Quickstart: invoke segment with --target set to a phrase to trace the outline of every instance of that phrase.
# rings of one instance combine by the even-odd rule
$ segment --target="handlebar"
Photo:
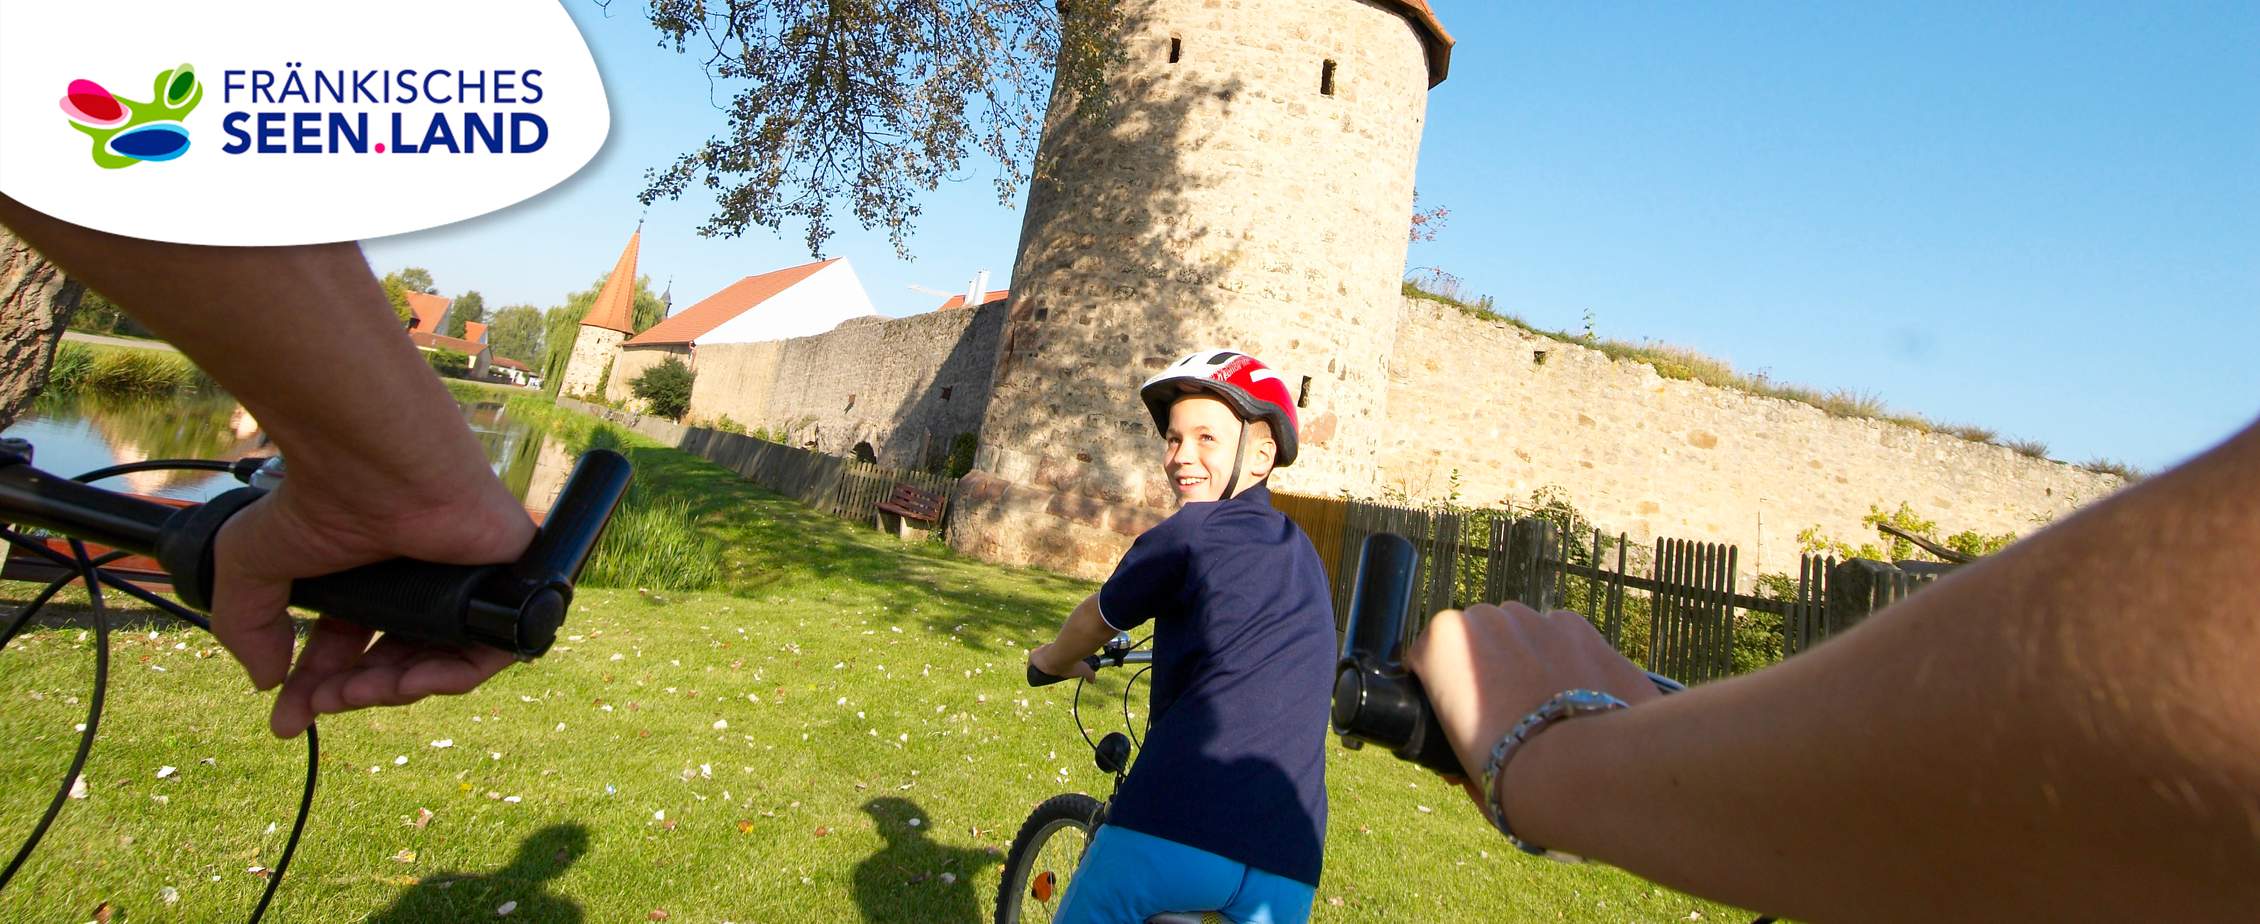
[[[1398,757],[1447,775],[1469,776],[1454,753],[1419,680],[1403,665],[1404,619],[1412,603],[1419,553],[1408,539],[1390,532],[1369,535],[1361,552],[1333,695],[1332,724],[1346,746],[1355,749],[1369,742],[1387,748]],[[1650,681],[1666,694],[1685,689],[1678,681],[1649,671]]]
[[[1133,649],[1125,634],[1109,642],[1101,652],[1084,658],[1082,662],[1095,670],[1110,665],[1118,667],[1128,664],[1150,664],[1153,659],[1152,649]],[[1026,665],[1027,682],[1030,687],[1043,687],[1069,679],[1065,676],[1053,675],[1038,669],[1032,662]]]
[[[549,649],[568,611],[575,581],[633,474],[627,460],[617,452],[601,449],[583,453],[534,539],[515,563],[471,566],[395,559],[292,583],[290,604],[376,630],[442,644],[476,643],[509,651],[521,659],[537,658]],[[0,519],[50,529],[92,542],[153,557],[171,575],[176,595],[189,606],[208,612],[213,584],[213,547],[224,522],[267,491],[259,487],[236,488],[200,505],[176,508],[61,478],[34,468],[22,453],[0,446]],[[236,463],[230,471],[246,481],[259,465]]]

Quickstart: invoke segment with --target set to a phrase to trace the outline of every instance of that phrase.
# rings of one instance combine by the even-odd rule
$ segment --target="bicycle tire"
[[[995,924],[1020,924],[1024,900],[1030,897],[1030,879],[1040,871],[1033,869],[1045,846],[1065,831],[1080,831],[1084,843],[1075,851],[1078,864],[1095,828],[1103,822],[1104,804],[1092,796],[1081,793],[1065,793],[1049,798],[1035,808],[1018,831],[1006,855],[997,898]],[[1064,876],[1054,869],[1040,872],[1053,872],[1054,897],[1063,897],[1072,872],[1069,868]]]

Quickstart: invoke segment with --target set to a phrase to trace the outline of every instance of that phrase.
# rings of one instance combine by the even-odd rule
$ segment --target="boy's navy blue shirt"
[[[1102,618],[1119,631],[1155,623],[1150,725],[1141,752],[1118,794],[1109,823],[1207,851],[1315,887],[1320,877],[1327,809],[1323,771],[1337,643],[1327,576],[1307,536],[1274,507],[1261,483],[1230,500],[1188,504],[1138,538],[1098,593]]]

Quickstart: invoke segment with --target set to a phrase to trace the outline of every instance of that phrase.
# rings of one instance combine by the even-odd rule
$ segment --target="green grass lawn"
[[[994,567],[814,514],[701,461],[630,435],[623,442],[649,491],[690,501],[690,517],[723,550],[722,591],[583,590],[556,650],[535,664],[515,666],[472,695],[326,719],[314,813],[270,921],[423,921],[489,919],[511,901],[514,921],[827,921],[962,922],[988,918],[1003,849],[1030,807],[1061,790],[1106,791],[1068,714],[1069,685],[1030,691],[1021,681],[1025,647],[1044,639],[1091,585],[1043,573]],[[72,801],[0,902],[0,920],[85,921],[102,901],[138,920],[238,920],[248,914],[288,833],[304,771],[305,747],[264,733],[265,701],[206,636],[140,615],[112,636],[110,700],[85,775],[87,798]],[[1316,921],[1610,921],[1735,920],[1738,913],[1602,867],[1565,867],[1513,854],[1454,788],[1380,752],[1331,751],[1332,821]],[[69,625],[31,630],[0,655],[0,850],[11,850],[40,814],[71,756],[91,677],[93,638]],[[1084,710],[1095,733],[1120,727],[1116,705]],[[21,600],[29,585],[7,583],[0,596]]]

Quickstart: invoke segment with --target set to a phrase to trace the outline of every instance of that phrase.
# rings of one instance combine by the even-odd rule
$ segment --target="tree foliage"
[[[455,298],[450,307],[444,333],[448,336],[461,338],[466,336],[468,323],[484,323],[486,320],[482,295],[477,290],[470,290]]]
[[[727,128],[663,169],[648,170],[642,202],[678,198],[695,183],[713,191],[719,208],[699,230],[707,236],[734,237],[757,225],[777,232],[787,220],[803,223],[812,256],[832,237],[834,200],[843,197],[862,228],[885,227],[898,253],[908,257],[906,240],[920,211],[916,197],[957,172],[974,149],[999,164],[998,199],[1007,204],[1027,176],[1054,84],[1078,101],[1078,115],[1099,116],[1108,104],[1101,75],[1121,54],[1116,30],[1123,17],[1115,3],[1068,3],[1040,0],[648,0],[647,18],[676,52],[697,56],[712,81],[731,90]]]
[[[514,359],[527,364],[529,369],[536,368],[540,362],[545,325],[542,312],[534,306],[520,304],[497,309],[492,318],[488,335],[488,344],[494,355]]]
[[[412,322],[414,316],[406,298],[407,287],[397,278],[397,274],[389,274],[380,281],[385,295],[404,328]]]
[[[420,267],[407,267],[389,274],[385,278],[389,280],[396,280],[408,290],[428,294],[437,294],[437,288],[432,275],[427,269]]]
[[[632,379],[629,384],[634,396],[646,401],[652,413],[679,420],[688,409],[695,376],[685,363],[675,356],[668,356],[659,363]]]

